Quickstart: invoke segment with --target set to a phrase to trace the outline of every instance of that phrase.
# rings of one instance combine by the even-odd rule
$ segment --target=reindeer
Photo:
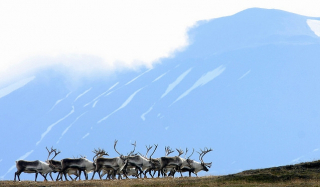
[[[48,160],[48,162],[50,166],[53,170],[53,173],[59,172],[58,173],[56,180],[56,181],[61,180],[62,182],[62,176],[61,172],[62,168],[62,165],[60,160],[53,160],[61,151],[56,152],[58,151],[55,148],[54,150],[51,146],[51,151],[46,147],[47,150],[49,154],[48,159],[49,159],[50,154],[54,152],[55,154],[53,158],[51,160]],[[68,175],[71,180],[75,180],[79,177],[79,170],[77,169],[69,168],[67,172]],[[75,175],[77,177],[74,179],[72,178],[71,175]],[[50,176],[53,181],[53,179],[51,173],[52,173],[51,171]],[[84,158],[83,156],[80,157]]]
[[[53,170],[49,165],[48,163],[38,160],[32,161],[18,160],[17,162],[16,160],[16,165],[17,171],[15,172],[14,181],[16,181],[16,177],[17,175],[19,182],[20,180],[20,175],[22,172],[27,173],[35,173],[35,180],[36,182],[37,178],[39,172],[44,178],[46,182],[47,180],[47,174],[52,172]],[[49,155],[47,160],[48,162],[49,157]]]
[[[140,155],[132,155],[135,149],[136,143],[134,143],[134,149],[129,155],[127,158],[127,164],[125,168],[127,167],[132,168],[134,168],[138,171],[137,172],[139,171],[140,179],[142,176],[140,175],[144,174],[144,178],[146,178],[146,176],[144,172],[142,172],[148,169],[154,168],[154,164],[152,160],[152,156],[156,150],[158,146],[159,145],[155,145],[155,148],[152,154],[151,154],[149,159]]]
[[[166,176],[168,175],[165,173],[173,169],[178,170],[182,170],[180,169],[186,166],[189,166],[187,159],[179,157],[185,152],[181,149],[176,149],[179,154],[178,156],[172,157],[161,157],[160,160],[160,171]]]
[[[94,157],[93,158],[93,162],[89,160],[85,157],[79,158],[73,158],[75,159],[70,158],[62,159],[61,162],[62,168],[60,173],[64,175],[66,180],[68,181],[66,175],[70,170],[71,169],[75,169],[79,171],[79,180],[81,180],[80,176],[82,171],[84,172],[86,180],[88,180],[88,173],[95,171],[96,166],[94,162],[95,162],[95,157],[104,155],[99,152],[95,152],[96,150],[92,152],[94,152],[95,153],[96,153]],[[107,153],[104,154],[108,155]]]
[[[165,175],[160,171],[161,167],[160,162],[160,158],[156,158],[152,159],[152,160],[154,164],[154,167],[147,170],[146,169],[145,175],[148,171],[150,175],[153,179],[155,174],[158,170],[158,177],[159,179],[161,173],[163,175],[161,176]],[[165,149],[165,157],[166,157],[170,154],[174,152],[175,151],[171,149],[170,146],[166,146]],[[146,156],[148,152],[149,151],[147,146],[147,151]],[[151,172],[151,171],[154,171],[152,175]]]
[[[99,175],[100,180],[102,179],[103,175],[100,174],[100,173],[103,169],[104,173],[109,173],[110,171],[113,179],[114,179],[117,173],[120,173],[123,169],[127,163],[126,157],[121,154],[116,150],[117,140],[115,140],[114,145],[114,150],[120,155],[119,157],[111,158],[105,158],[101,157],[96,159],[95,162],[96,166],[92,177],[91,180],[94,178],[95,173],[98,173]],[[124,175],[126,175],[125,172]]]
[[[211,149],[206,148],[203,150],[200,149],[201,153],[199,151],[199,161],[200,159],[201,163],[198,162],[190,159],[191,155],[193,154],[194,150],[193,150],[192,154],[188,157],[187,161],[189,164],[189,166],[186,166],[182,168],[179,171],[182,178],[182,172],[189,172],[189,177],[191,177],[191,173],[194,173],[197,177],[197,173],[203,170],[207,172],[211,166],[212,162],[210,163],[205,163],[203,160],[203,156],[209,152],[213,150]],[[172,171],[169,175],[173,176],[175,172],[176,171]]]
[[[59,173],[61,169],[61,161],[53,160],[59,153],[62,153],[59,151],[57,152],[55,148],[54,150],[52,146],[51,148],[51,152],[46,146],[46,148],[48,152],[48,157],[46,163],[51,167],[53,171],[49,173],[49,175],[51,178],[53,182],[52,173],[52,172],[54,173],[58,172],[58,177],[57,175],[56,181],[58,180],[60,173]],[[50,155],[54,152],[55,154],[52,159],[49,160]]]

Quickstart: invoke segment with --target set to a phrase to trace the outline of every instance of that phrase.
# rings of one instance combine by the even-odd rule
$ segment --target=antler
[[[203,158],[204,155],[213,150],[211,148],[209,149],[205,147],[205,149],[204,150],[200,149],[201,153],[197,152],[200,154],[199,157],[200,161],[203,163],[204,163]]]
[[[153,154],[154,154],[158,146],[158,143],[157,145],[155,144],[154,143],[155,147],[155,148],[153,152],[150,156],[150,161]]]
[[[94,161],[95,157],[98,157],[98,158],[104,156],[105,155],[109,156],[107,152],[106,153],[104,149],[100,149],[100,147],[97,151],[97,149],[93,149],[95,150],[91,152],[95,153],[95,156],[93,158]]]
[[[186,155],[188,151],[188,148],[186,148],[186,150],[184,158],[186,158]]]
[[[47,160],[49,160],[49,158],[53,151],[53,147],[51,147],[51,151],[48,151],[50,150],[46,147],[47,150],[49,154]]]
[[[177,152],[178,150],[179,155],[177,156],[180,156],[185,152],[181,149],[177,149],[176,147]]]
[[[192,156],[194,152],[194,148],[193,147],[193,152],[192,153],[188,158],[188,159]]]
[[[54,157],[50,160],[52,160],[60,153],[62,152],[60,150],[58,150],[58,153],[56,149],[51,150],[55,153]]]
[[[118,141],[119,140],[115,140],[114,146],[114,150],[121,156],[123,155],[119,153],[116,149],[116,145]]]
[[[147,156],[147,155],[150,150],[150,148],[151,150],[153,146],[148,145],[150,146],[149,147],[147,146],[146,145],[147,151],[145,155],[146,158]]]
[[[168,147],[165,147],[165,156],[167,156],[175,151],[171,149],[169,145]]]
[[[133,151],[132,151],[127,155],[129,156],[133,154],[135,150],[136,146],[136,140],[134,144],[132,144],[134,147]]]

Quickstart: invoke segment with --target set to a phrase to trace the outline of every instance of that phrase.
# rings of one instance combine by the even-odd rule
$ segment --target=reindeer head
[[[61,154],[61,151],[57,151],[57,149],[53,149],[53,147],[51,147],[51,151],[49,151],[49,150],[46,146],[46,148],[48,152],[48,156],[47,160],[49,160],[50,155],[54,152],[55,155],[50,159],[53,160],[60,152]]]
[[[208,166],[210,169],[212,162],[210,163],[205,163],[203,160],[203,156],[209,152],[213,150],[211,149],[206,148],[203,150],[200,149],[201,153],[199,152],[198,151],[199,155],[199,159],[201,162],[202,167],[203,165],[203,170],[205,171],[209,171]]]

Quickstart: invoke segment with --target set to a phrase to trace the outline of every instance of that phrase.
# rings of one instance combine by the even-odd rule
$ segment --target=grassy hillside
[[[320,186],[320,160],[316,161],[297,164],[263,169],[249,170],[234,174],[222,176],[215,176],[197,177],[187,178],[189,177],[179,178],[142,179],[120,180],[116,180],[110,181],[106,180],[100,181],[101,180],[87,181],[63,182],[40,182],[24,181],[20,182],[6,181],[0,181],[0,186],[93,186],[123,186],[127,187],[132,186],[136,187],[151,186],[204,186],[230,186],[234,187],[243,186]]]

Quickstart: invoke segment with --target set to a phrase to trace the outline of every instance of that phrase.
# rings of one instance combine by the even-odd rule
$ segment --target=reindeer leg
[[[48,174],[39,173],[44,177],[44,181],[47,181],[47,177],[46,179],[47,175]]]
[[[17,172],[15,172],[14,181],[16,181],[16,176],[17,176],[19,181],[20,181],[20,177],[19,177],[21,173],[20,174],[17,170]]]
[[[37,180],[38,172],[36,172],[35,175],[35,182]]]
[[[50,176],[52,181],[54,181],[52,177],[52,172],[50,172],[49,175]]]
[[[69,178],[73,181],[75,180],[69,175]]]
[[[68,180],[66,174],[67,176],[66,172],[63,172],[64,176],[66,181],[70,181]]]
[[[60,173],[59,171],[58,174],[56,178],[56,181],[60,180],[59,179]]]

